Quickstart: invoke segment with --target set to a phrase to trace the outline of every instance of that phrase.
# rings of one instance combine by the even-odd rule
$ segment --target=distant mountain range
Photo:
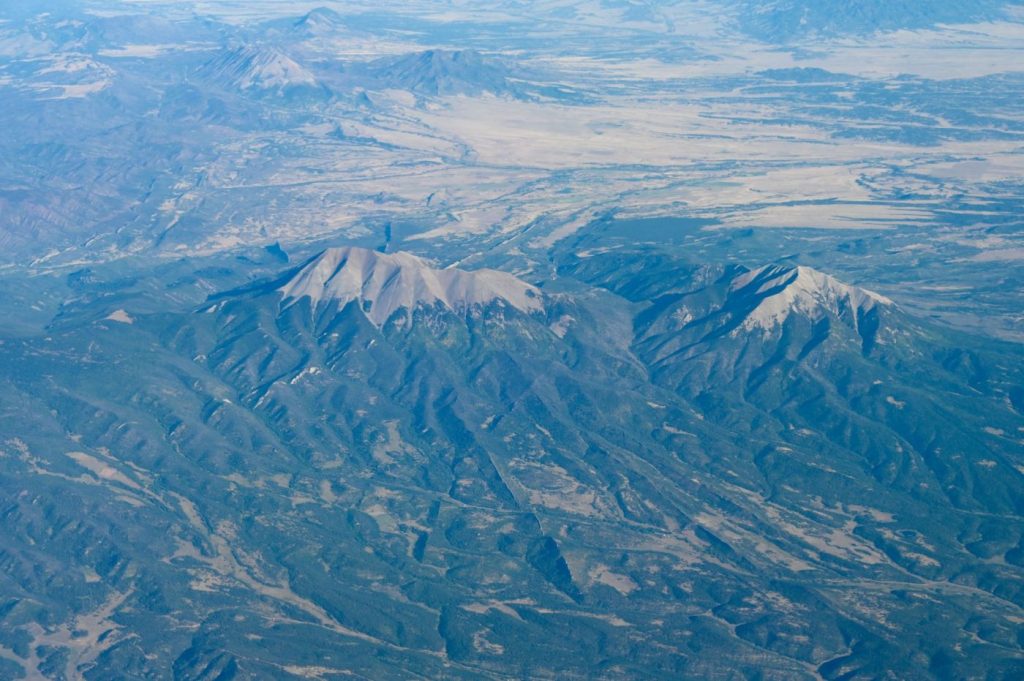
[[[471,50],[429,50],[421,52],[382,58],[365,63],[336,64],[333,69],[337,88],[399,89],[424,96],[479,95],[485,93],[504,96],[525,97],[530,87],[515,81],[512,70],[504,61],[485,56]],[[311,93],[328,89],[314,73],[279,48],[259,45],[248,45],[224,50],[195,70],[198,77],[223,89],[254,93],[281,94]]]
[[[107,593],[90,586],[99,578],[131,615],[132,636],[110,622],[102,668],[142,674],[155,654],[184,678],[205,678],[208,671],[273,677],[276,661],[338,668],[370,678],[419,674],[452,678],[585,676],[592,662],[572,652],[600,643],[615,678],[705,678],[724,667],[749,677],[770,666],[779,678],[879,677],[887,673],[917,679],[915,651],[943,665],[940,677],[969,678],[988,670],[1019,671],[1019,659],[999,646],[977,645],[969,657],[942,658],[942,647],[965,626],[1010,636],[1016,607],[990,581],[1024,563],[1016,535],[1004,535],[996,518],[1023,512],[1024,478],[1016,473],[1023,364],[1020,348],[963,337],[911,317],[888,299],[805,267],[699,264],[636,249],[563,259],[551,291],[497,271],[439,269],[415,255],[335,247],[273,277],[216,295],[194,311],[141,311],[128,302],[89,301],[86,279],[78,312],[56,321],[45,338],[8,342],[0,396],[0,428],[22,435],[3,444],[5,474],[33,481],[31,494],[8,498],[1,518],[6,563],[58,562],[65,567],[58,583],[41,571],[8,569],[10,593],[34,596],[0,615],[11,633],[45,610],[56,620],[103,609]],[[61,666],[55,654],[41,648],[39,665]],[[182,626],[164,626],[169,612]]]
[[[738,6],[740,26],[749,34],[767,42],[789,42],[812,36],[831,37],[850,35],[866,35],[883,31],[926,28],[941,24],[969,23],[1007,17],[1006,9],[1012,6],[1021,6],[1022,2],[1005,0],[977,0],[970,2],[959,2],[948,0],[830,0],[820,1],[798,0],[743,0]]]
[[[198,3],[11,0],[0,4],[0,547],[0,679],[233,681],[298,679],[918,681],[1024,679],[1024,185],[1024,84],[1014,32],[1024,15],[1001,3],[630,0],[523,0],[307,4],[205,0]],[[944,22],[1002,20],[1018,21],[925,31]]]

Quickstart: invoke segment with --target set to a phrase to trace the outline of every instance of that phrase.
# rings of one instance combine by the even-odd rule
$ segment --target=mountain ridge
[[[444,49],[429,49],[424,51],[393,57],[385,57],[369,63],[365,68],[384,85],[424,95],[434,96],[455,95],[475,95],[487,92],[498,95],[518,95],[518,90],[510,80],[510,73],[505,64],[498,60],[471,49],[454,50]]]
[[[827,274],[806,266],[767,265],[750,271],[737,277],[730,286],[730,293],[757,298],[757,305],[748,314],[742,326],[749,331],[758,328],[768,331],[781,324],[792,312],[803,312],[810,315],[820,315],[823,310],[841,315],[849,311],[856,318],[859,314],[873,310],[876,305],[894,306],[893,301],[872,291],[847,284]]]
[[[1,522],[16,560],[67,556],[77,569],[56,584],[40,571],[19,571],[18,589],[46,594],[42,607],[72,622],[82,593],[99,609],[112,588],[124,594],[144,647],[114,646],[107,655],[111,668],[139,671],[153,665],[142,653],[166,644],[168,662],[191,677],[235,664],[255,678],[275,678],[280,668],[262,664],[269,646],[278,660],[317,665],[344,646],[344,668],[371,679],[401,674],[453,678],[586,677],[589,661],[573,654],[596,632],[613,647],[667,650],[614,673],[616,678],[713,678],[722,667],[753,677],[770,662],[778,679],[833,678],[804,672],[837,659],[862,678],[879,678],[895,664],[901,678],[921,678],[907,649],[934,657],[976,622],[1008,637],[1021,595],[999,588],[991,574],[1020,566],[1019,533],[1006,531],[1006,516],[1022,512],[1019,446],[1007,436],[1024,424],[997,392],[1022,383],[1018,348],[970,348],[936,332],[929,337],[903,312],[884,320],[899,340],[866,355],[832,307],[792,313],[773,333],[729,333],[749,304],[793,288],[812,297],[842,285],[788,266],[757,269],[618,253],[584,259],[574,274],[563,268],[544,291],[545,314],[484,308],[460,318],[447,307],[472,309],[492,280],[473,272],[443,270],[414,254],[332,248],[292,268],[270,259],[260,283],[221,293],[205,306],[142,313],[124,296],[101,295],[42,337],[7,343],[0,420],[21,438],[1,443],[0,465],[14,488]],[[1020,664],[1002,646],[987,644],[952,664],[946,677],[971,678],[983,667]],[[438,309],[416,313],[416,324],[375,326],[366,314],[411,301]],[[933,621],[930,628],[876,626],[864,618],[864,603],[894,621]],[[473,645],[481,633],[526,661],[511,669],[506,656]],[[167,609],[196,617],[200,631],[165,628]],[[107,554],[80,553],[82,540],[100,531],[109,538]],[[745,302],[720,310],[739,281]],[[15,610],[2,618],[9,632],[24,627]],[[678,651],[680,637],[712,643]],[[40,486],[36,496],[20,494],[29,478]],[[682,320],[683,311],[700,312],[707,322]],[[868,317],[890,309],[873,298]],[[45,506],[53,498],[73,498],[76,504]],[[530,285],[499,272],[518,291]],[[154,523],[173,541],[153,540]],[[267,633],[268,616],[284,631]],[[934,597],[907,599],[907,589]]]
[[[438,305],[456,313],[464,313],[472,308],[494,303],[503,304],[525,313],[543,311],[540,289],[509,274],[495,270],[436,269],[423,259],[405,252],[387,254],[359,247],[339,247],[327,249],[308,261],[279,289],[287,306],[307,297],[314,308],[331,301],[341,308],[356,301],[368,319],[379,327],[389,320],[398,310],[404,310],[410,314],[417,308]]]

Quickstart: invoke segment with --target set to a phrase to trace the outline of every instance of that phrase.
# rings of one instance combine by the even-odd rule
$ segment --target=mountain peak
[[[730,290],[731,297],[754,299],[756,304],[748,314],[743,326],[747,329],[761,328],[767,330],[780,325],[794,312],[817,316],[824,312],[841,315],[848,311],[856,314],[869,311],[880,305],[890,306],[894,304],[890,299],[868,290],[846,284],[827,274],[806,266],[796,266],[768,265],[742,274],[733,280]]]
[[[428,62],[434,65],[441,65],[458,63],[475,64],[481,64],[483,60],[479,52],[473,49],[457,50],[429,49],[422,52],[418,55],[418,59],[423,62]]]
[[[515,88],[510,84],[506,66],[500,61],[485,56],[474,50],[454,50],[432,49],[421,52],[377,60],[371,64],[371,72],[390,86],[429,95],[476,94],[483,92],[502,94],[514,92]]]
[[[242,90],[280,90],[296,87],[317,87],[318,81],[312,73],[275,47],[243,46],[224,53],[206,64],[204,71],[211,77]]]
[[[473,307],[494,303],[504,304],[523,312],[542,310],[540,290],[509,274],[494,270],[435,269],[426,260],[404,252],[387,254],[356,247],[330,248],[305,264],[280,290],[286,300],[294,302],[308,297],[314,307],[333,300],[341,307],[358,300],[369,321],[380,327],[399,309],[411,313],[416,307],[439,305],[449,310],[462,313]]]
[[[333,30],[344,26],[343,17],[333,10],[325,7],[318,7],[308,12],[294,23],[297,28],[313,31],[328,30]]]

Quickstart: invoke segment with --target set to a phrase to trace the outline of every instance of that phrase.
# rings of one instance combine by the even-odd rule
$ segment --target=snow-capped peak
[[[292,301],[308,297],[315,306],[327,301],[336,301],[340,307],[357,300],[369,320],[380,327],[398,310],[403,309],[409,312],[419,306],[441,305],[449,310],[464,312],[474,306],[497,302],[502,303],[524,312],[542,310],[541,293],[537,288],[503,272],[488,269],[469,271],[454,269],[436,269],[423,259],[407,253],[386,254],[357,247],[329,248],[301,268],[297,274],[280,289],[285,299]]]
[[[769,265],[742,274],[733,281],[730,289],[731,295],[760,299],[744,321],[744,329],[761,328],[767,330],[782,324],[792,312],[799,312],[817,317],[824,311],[840,314],[847,310],[856,314],[874,309],[878,305],[890,306],[894,304],[890,299],[868,290],[845,284],[834,278],[815,269],[803,266],[792,267]]]
[[[246,46],[227,52],[206,65],[205,70],[214,78],[227,81],[234,87],[244,90],[254,89],[265,90],[283,89],[294,87],[317,87],[317,81],[314,75],[282,52],[274,48]]]

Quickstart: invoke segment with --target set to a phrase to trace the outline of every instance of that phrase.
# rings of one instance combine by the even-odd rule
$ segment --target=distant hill
[[[473,50],[444,50],[436,49],[401,56],[378,59],[366,65],[366,72],[384,86],[432,96],[461,94],[474,95],[489,92],[495,94],[519,94],[519,88],[512,82],[510,68],[501,61],[481,54]]]
[[[334,32],[345,28],[345,23],[342,17],[336,12],[323,6],[310,11],[294,22],[294,29],[311,35],[319,35]]]
[[[865,35],[880,31],[924,28],[945,23],[961,23],[988,20],[1005,16],[1005,8],[1021,2],[1008,3],[1001,0],[976,0],[972,2],[960,2],[944,0],[741,0],[739,22],[743,30],[750,35],[766,42],[788,42],[807,36]]]

